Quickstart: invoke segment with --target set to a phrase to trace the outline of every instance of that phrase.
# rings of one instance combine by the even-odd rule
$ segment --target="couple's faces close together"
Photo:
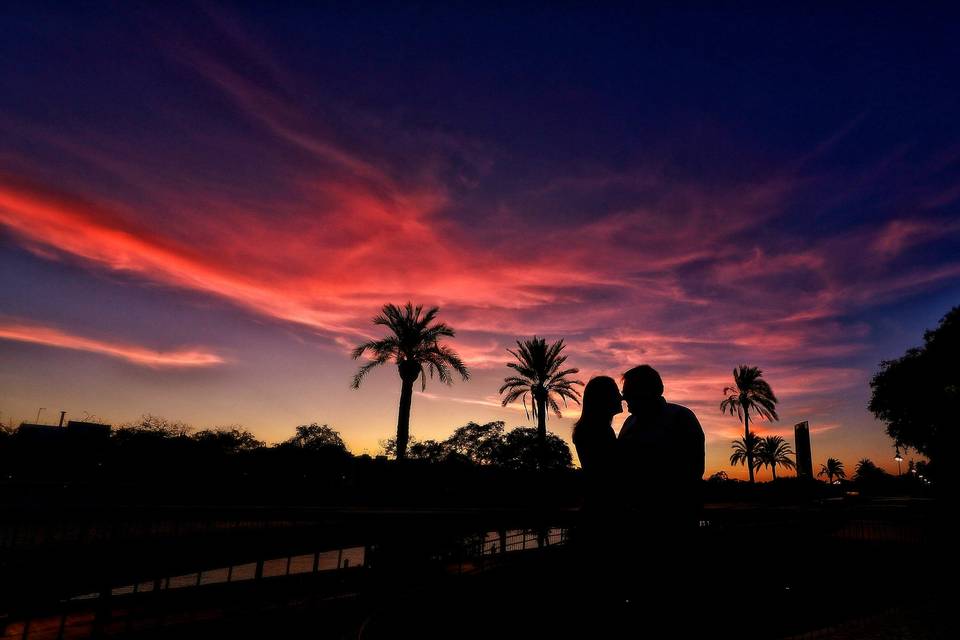
[[[623,398],[619,390],[614,386],[610,391],[608,402],[609,411],[611,415],[616,415],[623,412],[622,401],[623,403]]]
[[[659,408],[659,403],[661,395],[659,390],[641,387],[641,385],[633,383],[629,380],[625,380],[623,384],[622,400],[626,402],[628,409],[631,414],[641,415],[649,413]]]
[[[638,415],[652,415],[660,409],[663,387],[659,375],[650,367],[642,366],[624,375],[622,393],[614,379],[607,376],[599,376],[589,382],[584,392],[583,405],[591,407],[590,413],[594,415],[605,415],[611,417],[623,412],[622,403],[625,401],[631,414]]]

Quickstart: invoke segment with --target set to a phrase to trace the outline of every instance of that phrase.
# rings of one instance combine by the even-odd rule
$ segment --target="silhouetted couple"
[[[647,364],[628,370],[622,377],[622,394],[613,378],[602,376],[591,379],[584,389],[581,417],[574,427],[573,439],[584,474],[586,495],[574,541],[580,552],[585,581],[601,583],[583,586],[595,595],[626,600],[641,598],[652,606],[661,598],[675,602],[695,579],[695,538],[701,506],[700,486],[704,468],[704,433],[694,413],[688,408],[665,401],[660,374]],[[625,400],[630,414],[617,436],[612,428],[613,417],[621,412]]]

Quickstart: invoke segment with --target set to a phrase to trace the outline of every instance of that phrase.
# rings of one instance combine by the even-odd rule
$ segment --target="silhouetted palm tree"
[[[720,404],[721,413],[736,414],[744,424],[745,438],[749,436],[749,419],[751,410],[758,416],[771,420],[778,420],[775,406],[778,401],[768,383],[762,379],[762,373],[759,368],[741,365],[733,370],[734,386],[725,387],[723,393],[728,396]],[[746,452],[750,483],[754,482],[754,468],[753,451],[748,449]]]
[[[414,381],[421,378],[421,388],[425,389],[427,372],[432,379],[435,373],[442,383],[452,384],[451,368],[460,374],[463,380],[469,379],[469,372],[457,354],[447,346],[439,343],[439,338],[456,336],[454,330],[441,321],[431,325],[439,310],[436,306],[422,314],[422,305],[413,306],[409,301],[403,308],[392,304],[384,305],[381,313],[372,320],[374,324],[387,327],[391,332],[387,337],[362,343],[353,350],[352,357],[357,360],[368,350],[373,358],[361,367],[353,378],[352,387],[358,389],[364,377],[372,368],[392,360],[396,363],[402,381],[396,440],[396,456],[399,461],[405,458],[409,434],[409,420]]]
[[[875,474],[878,468],[872,460],[868,458],[861,458],[855,467],[855,474],[854,478],[862,478]]]
[[[749,433],[739,439],[731,442],[733,453],[730,457],[730,461],[731,465],[745,465],[750,464],[757,465],[756,454],[759,447],[759,437],[754,433]],[[751,471],[750,476],[752,480],[753,475]]]
[[[789,469],[796,469],[794,461],[788,456],[795,455],[784,438],[778,435],[762,437],[759,441],[759,446],[756,452],[757,458],[757,468],[770,466],[771,467],[773,480],[776,480],[776,467],[779,465]]]
[[[820,466],[822,467],[818,473],[818,477],[827,476],[830,484],[833,484],[833,478],[836,477],[839,479],[845,478],[845,472],[843,463],[833,458],[829,458],[825,464]]]
[[[503,394],[502,405],[505,406],[521,397],[526,411],[528,394],[532,400],[532,412],[538,422],[537,429],[538,458],[541,462],[541,469],[546,445],[546,414],[548,405],[558,418],[562,416],[556,399],[561,399],[565,406],[568,399],[579,404],[581,393],[575,389],[573,385],[584,385],[582,381],[567,378],[579,372],[578,368],[561,369],[568,356],[560,355],[565,347],[562,339],[548,345],[545,339],[534,336],[531,340],[517,341],[518,349],[507,351],[518,360],[506,365],[515,370],[517,375],[506,377],[498,393]]]

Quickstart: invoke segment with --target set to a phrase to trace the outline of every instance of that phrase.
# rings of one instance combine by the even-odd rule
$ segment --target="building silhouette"
[[[111,425],[84,421],[67,421],[66,427],[22,422],[15,433],[19,441],[32,444],[55,443],[99,442],[108,440],[111,430]]]
[[[802,477],[813,478],[813,473],[812,458],[808,420],[795,424],[795,440],[796,452],[797,476]]]

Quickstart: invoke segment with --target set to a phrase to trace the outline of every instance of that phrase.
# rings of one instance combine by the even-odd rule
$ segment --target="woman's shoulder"
[[[598,443],[603,443],[616,440],[616,435],[611,426],[605,426],[601,428],[574,429],[572,440],[575,445],[579,443],[587,443],[591,444]]]

